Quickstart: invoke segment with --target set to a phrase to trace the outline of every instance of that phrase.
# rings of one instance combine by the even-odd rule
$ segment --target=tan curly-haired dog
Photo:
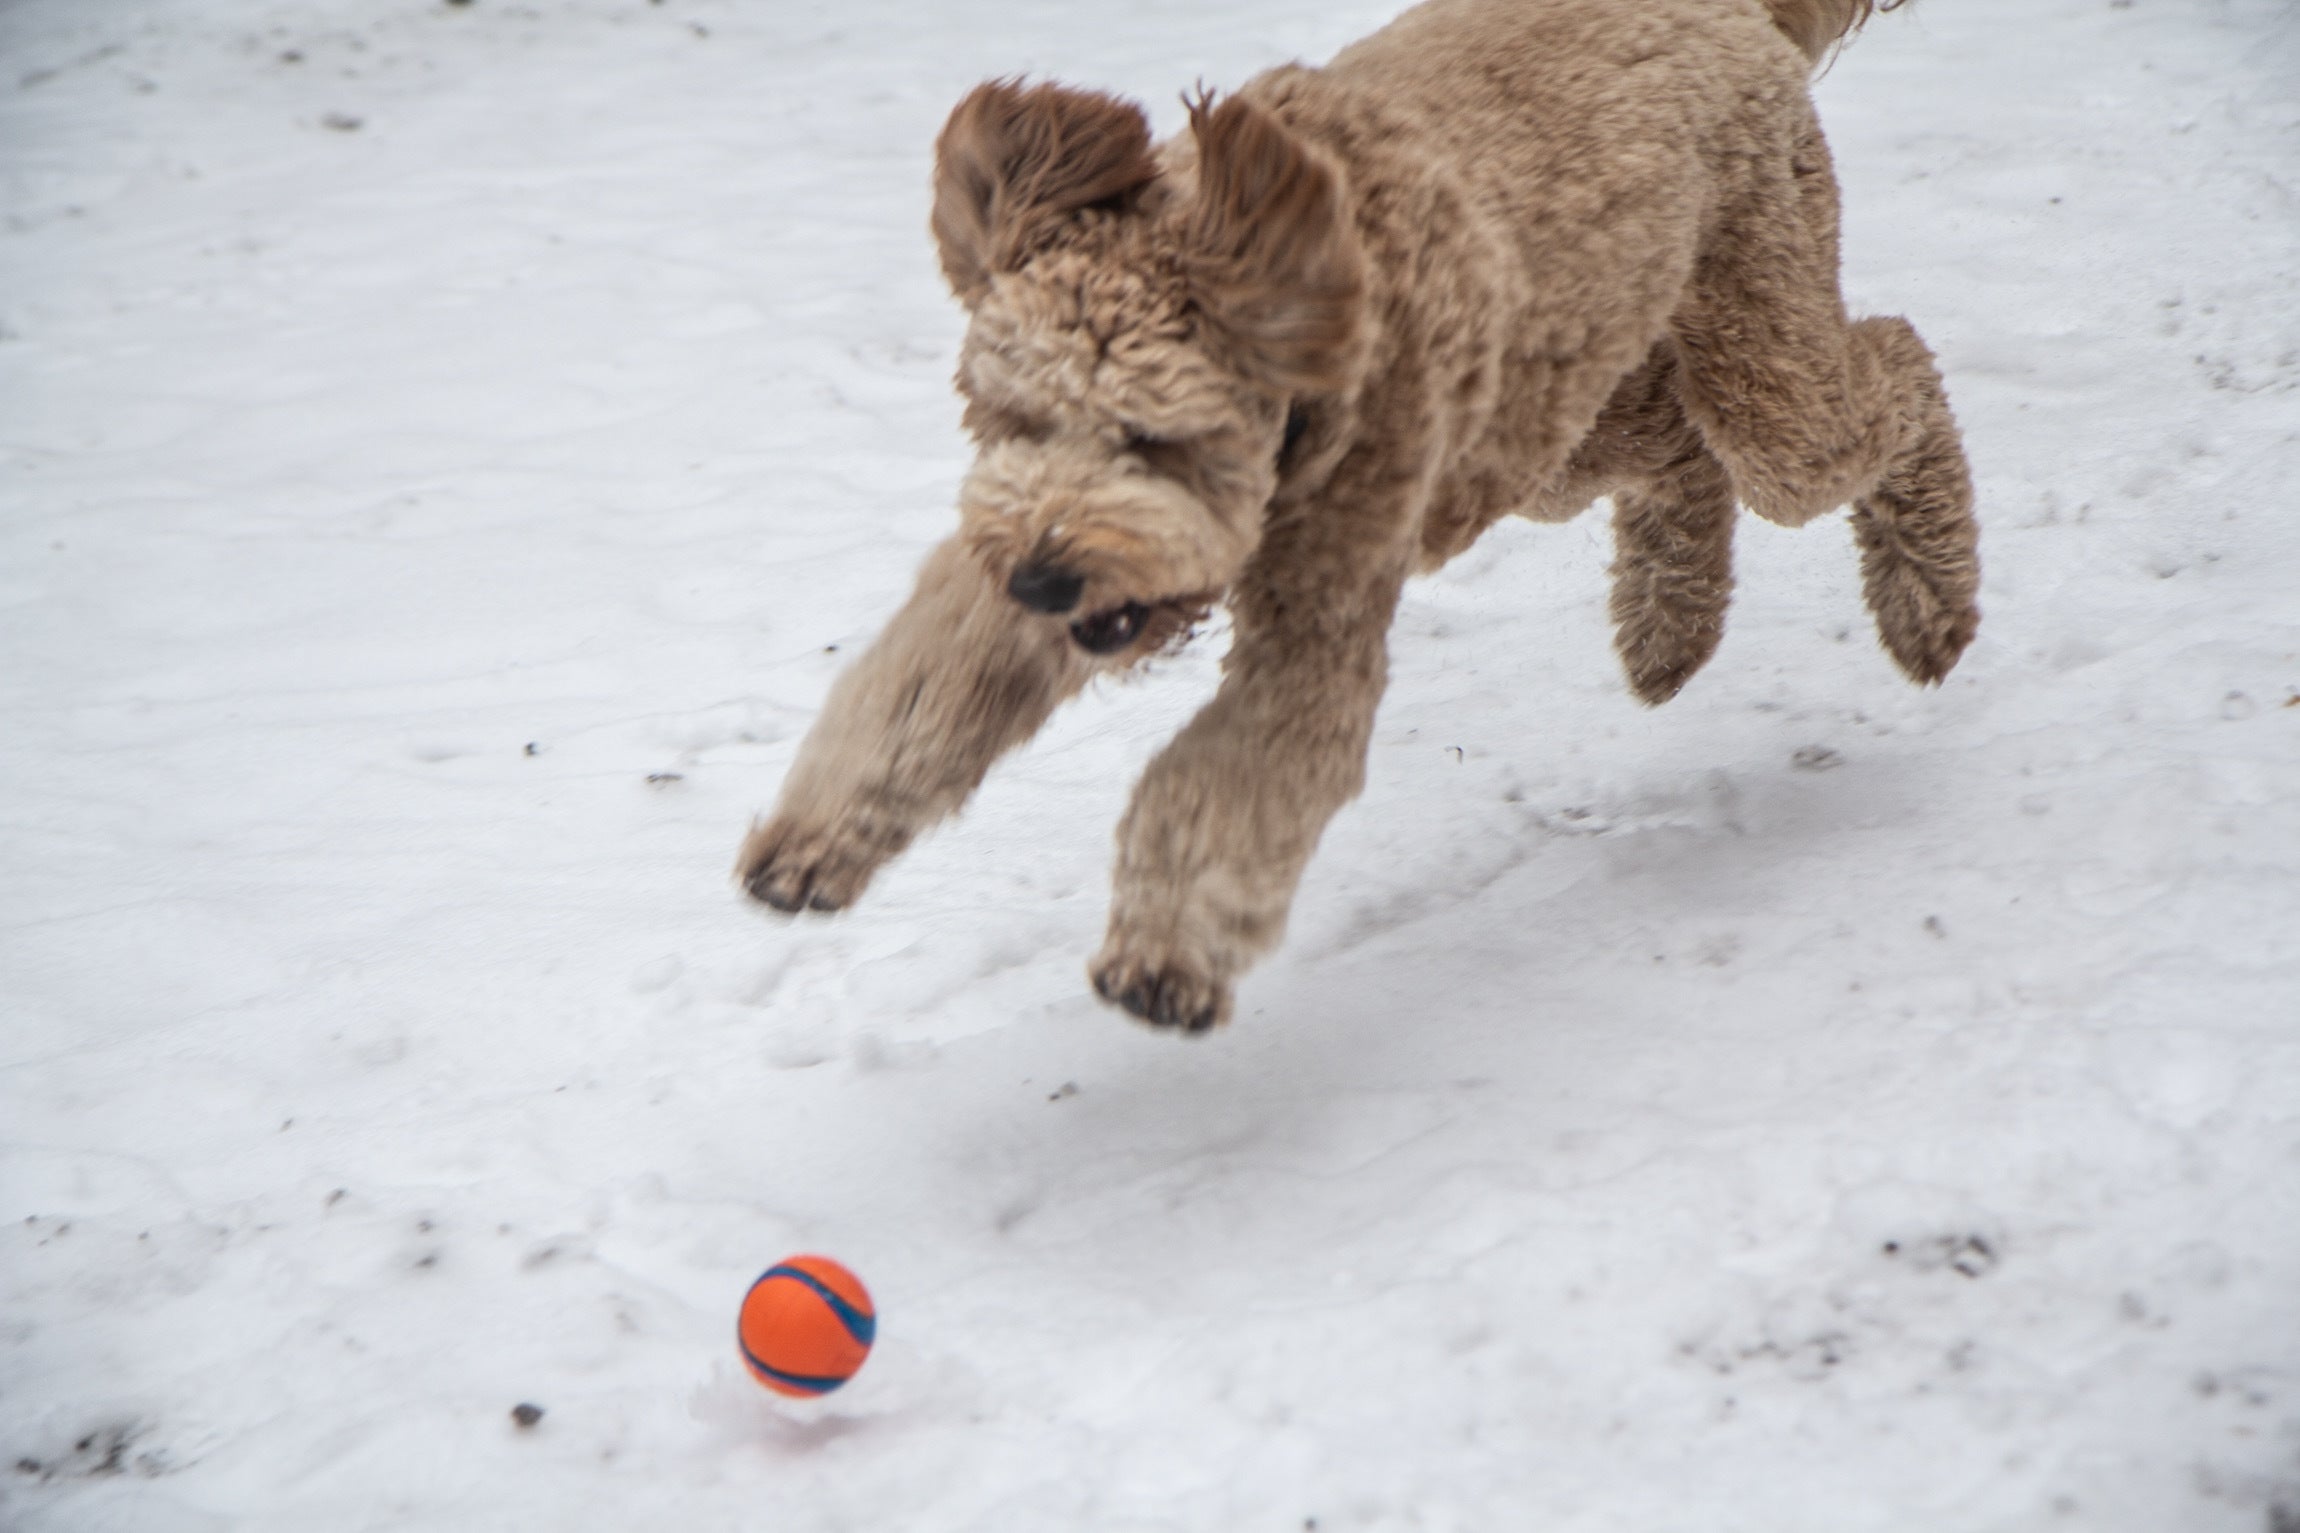
[[[1938,682],[1974,636],[1978,564],[1968,469],[1931,355],[1904,319],[1847,320],[1838,289],[1838,194],[1807,86],[1812,64],[1866,18],[1872,0],[1430,0],[1320,68],[1283,67],[1191,108],[1189,132],[1156,146],[1134,104],[1052,85],[985,84],[958,105],[938,142],[933,227],[947,279],[972,316],[956,377],[979,454],[961,492],[961,530],[928,558],[913,596],[833,689],[768,819],[752,827],[736,871],[753,896],[783,911],[842,909],[922,830],[960,808],[990,766],[1089,680],[1168,646],[1218,602],[1235,618],[1220,691],[1147,769],[1122,823],[1108,936],[1090,971],[1099,994],[1147,1021],[1197,1031],[1227,1018],[1234,978],[1279,939],[1298,879],[1332,813],[1359,791],[1401,583],[1450,559],[1505,513],[1559,521],[1610,495],[1617,541],[1612,610],[1631,686],[1649,704],[1672,697],[1717,646],[1729,593],[1733,507],[1793,526],[1851,502],[1870,606],[1887,650],[1914,681]]]

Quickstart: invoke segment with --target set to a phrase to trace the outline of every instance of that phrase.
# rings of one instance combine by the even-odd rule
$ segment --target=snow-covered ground
[[[79,1533],[647,1528],[1159,1533],[1533,1529],[1548,1533],[2291,1533],[2300,1517],[2300,14],[2278,0],[1931,0],[1875,24],[1820,87],[1848,194],[1847,288],[1856,309],[1910,313],[1941,354],[1980,477],[1988,571],[1982,637],[1943,690],[1908,689],[1871,641],[1841,518],[1797,534],[1744,525],[1741,594],[1721,656],[1663,711],[1629,701],[1604,633],[1605,524],[1506,528],[1406,600],[1366,795],[1327,836],[1283,951],[1247,981],[1234,1027],[1201,1043],[1148,1033],[1089,999],[1114,823],[1134,771],[1209,689],[1215,644],[1079,704],[839,920],[784,926],[737,898],[725,872],[842,659],[869,636],[943,529],[966,454],[947,382],[959,327],[924,234],[928,147],[947,107],[978,78],[1023,70],[1138,94],[1170,130],[1180,89],[1327,52],[1386,18],[1388,0],[935,1],[8,0],[0,27],[0,1526]],[[845,1393],[792,1405],[749,1383],[731,1345],[739,1295],[770,1260],[811,1248],[861,1271],[883,1311],[878,1353]]]

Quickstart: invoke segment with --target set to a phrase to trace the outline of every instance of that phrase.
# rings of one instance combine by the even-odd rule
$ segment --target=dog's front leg
[[[1061,625],[1028,611],[1004,594],[953,538],[929,556],[912,595],[869,649],[836,681],[785,782],[774,815],[753,825],[736,865],[736,876],[752,896],[782,911],[838,910],[855,900],[876,871],[927,827],[962,807],[997,757],[1034,734],[1058,704],[1082,687],[1090,668]]]
[[[1361,549],[1371,564],[1282,553],[1265,567],[1327,574],[1338,582],[1313,589],[1244,591],[1237,603],[1238,630],[1219,693],[1149,766],[1119,829],[1114,895],[1106,941],[1089,970],[1098,994],[1148,1022],[1196,1033],[1228,1019],[1232,980],[1280,939],[1299,878],[1331,816],[1363,787],[1372,722],[1386,678],[1386,633],[1407,568],[1403,549]]]

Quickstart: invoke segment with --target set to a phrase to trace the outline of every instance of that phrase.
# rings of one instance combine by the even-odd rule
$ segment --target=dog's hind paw
[[[1108,950],[1092,965],[1091,976],[1096,992],[1105,1000],[1153,1026],[1170,1027],[1191,1035],[1206,1032],[1228,1020],[1232,1004],[1229,985],[1202,975],[1176,961],[1155,962]]]
[[[885,838],[802,825],[780,818],[754,824],[744,843],[734,874],[750,897],[784,913],[839,911],[858,898],[879,866],[901,847],[884,845]]]
[[[1920,685],[1938,685],[1955,665],[1977,632],[1980,614],[1975,600],[1979,571],[1971,546],[1917,547],[1894,526],[1860,508],[1853,524],[1861,550],[1865,593],[1884,647],[1909,679]]]

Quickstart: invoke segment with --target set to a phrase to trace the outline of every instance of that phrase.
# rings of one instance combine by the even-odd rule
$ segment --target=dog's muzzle
[[[1033,562],[1016,567],[1007,583],[1008,594],[1025,608],[1050,615],[1062,615],[1075,610],[1086,584],[1082,576],[1057,566]],[[1082,648],[1095,655],[1114,655],[1128,648],[1144,632],[1150,610],[1138,602],[1129,602],[1110,609],[1081,616],[1070,624],[1071,638]]]

